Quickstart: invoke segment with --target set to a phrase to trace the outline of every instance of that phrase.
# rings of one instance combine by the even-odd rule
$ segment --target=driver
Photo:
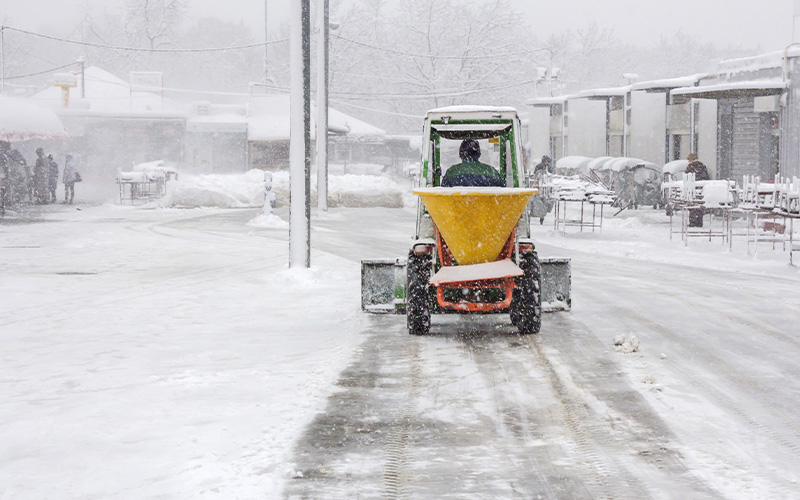
[[[480,146],[477,140],[470,138],[462,141],[459,150],[459,155],[463,162],[454,165],[448,168],[441,182],[441,187],[466,186],[477,186],[504,187],[505,183],[498,171],[492,167],[478,161],[481,155]]]

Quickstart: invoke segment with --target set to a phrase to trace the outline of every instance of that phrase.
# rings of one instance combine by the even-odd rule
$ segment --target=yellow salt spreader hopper
[[[419,198],[415,237],[406,259],[362,260],[362,310],[369,312],[406,313],[408,332],[413,335],[427,335],[430,331],[432,314],[507,314],[521,334],[539,333],[544,305],[551,311],[569,310],[571,306],[570,259],[549,258],[540,260],[530,236],[528,201],[538,191],[524,186],[526,177],[522,163],[520,122],[516,109],[504,107],[459,106],[429,111],[425,119],[421,166],[416,175],[420,186],[413,191]],[[485,154],[476,170],[468,164],[459,146],[477,142]],[[457,175],[446,176],[446,171],[458,161],[459,155],[463,161]],[[469,161],[475,161],[474,148],[469,151]],[[464,178],[456,184],[452,178]]]

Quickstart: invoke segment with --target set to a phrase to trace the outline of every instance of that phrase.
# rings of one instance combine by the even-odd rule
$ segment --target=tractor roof
[[[445,117],[455,118],[459,120],[471,120],[500,119],[509,120],[518,119],[518,113],[516,109],[512,107],[488,106],[451,106],[429,110],[426,115],[426,120],[440,120]]]

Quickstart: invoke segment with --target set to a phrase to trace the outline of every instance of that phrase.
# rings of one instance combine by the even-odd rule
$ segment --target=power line
[[[80,63],[74,62],[62,66],[43,71],[24,75],[8,76],[5,77],[6,80],[10,80],[19,79],[46,74],[55,71],[73,66]]]
[[[440,91],[439,93],[409,94],[386,94],[359,92],[341,92],[331,91],[331,95],[334,95],[342,99],[378,100],[393,99],[423,99],[453,97],[459,97],[486,92],[509,89],[536,83],[538,80],[528,80],[510,84],[466,90]],[[284,92],[288,92],[289,88],[271,85],[257,84],[259,86],[275,91]]]
[[[10,30],[42,38],[68,43],[92,47],[126,51],[160,53],[188,53],[217,52],[239,50],[253,48],[262,48],[267,45],[275,44],[288,41],[288,38],[250,44],[226,47],[222,47],[194,49],[145,48],[117,46],[94,43],[57,37],[25,30],[8,26],[3,26],[2,30]]]
[[[538,52],[550,50],[548,49],[539,49],[529,50],[513,53],[480,55],[448,56],[442,56],[431,54],[425,54],[411,53],[393,49],[378,46],[354,40],[338,35],[332,34],[331,37],[335,38],[367,48],[404,56],[434,59],[453,60],[476,59],[493,59],[509,57],[514,57],[534,54]]]
[[[331,101],[341,105],[348,106],[357,109],[374,112],[390,115],[418,119],[423,119],[425,116],[417,115],[413,115],[404,113],[388,111],[379,109],[361,106],[350,103],[336,99],[332,99]]]

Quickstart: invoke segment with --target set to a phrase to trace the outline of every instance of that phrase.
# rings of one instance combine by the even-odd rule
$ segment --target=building
[[[710,73],[670,79],[643,82],[615,89],[594,89],[567,96],[529,100],[530,133],[529,146],[534,157],[547,153],[555,160],[565,156],[614,156],[635,157],[661,165],[694,152],[705,163],[712,178],[741,180],[744,175],[753,175],[769,182],[779,176],[787,177],[800,176],[800,47],[793,45],[785,50],[752,57],[723,61]]]
[[[185,171],[198,174],[243,172],[253,168],[271,170],[288,168],[290,119],[288,95],[242,95],[240,104],[213,104],[206,100],[188,105],[176,102],[151,89],[161,83],[159,78],[145,91],[99,68],[93,66],[86,69],[82,79],[78,74],[64,74],[59,84],[35,94],[32,98],[51,107],[64,123],[68,137],[60,146],[63,151],[77,154],[83,172],[105,180],[115,177],[118,169],[127,170],[135,164],[156,160],[164,160],[180,163]],[[329,114],[332,161],[391,162],[385,131],[331,108]],[[316,128],[312,111],[312,145],[316,140]]]
[[[796,48],[753,57],[723,61],[712,75],[698,84],[673,90],[672,95],[694,103],[709,100],[716,103],[717,145],[716,149],[717,177],[739,180],[745,175],[756,175],[769,182],[779,176],[800,176],[800,88],[797,62],[800,51]],[[697,129],[698,123],[692,124]]]
[[[182,161],[186,114],[185,107],[154,92],[136,91],[125,81],[95,66],[86,68],[83,79],[75,75],[75,88],[52,86],[31,97],[37,101],[53,108],[64,124],[68,137],[62,144],[63,153],[70,152],[77,155],[83,172],[106,179],[114,178],[119,167],[125,170],[134,164],[157,159]]]

